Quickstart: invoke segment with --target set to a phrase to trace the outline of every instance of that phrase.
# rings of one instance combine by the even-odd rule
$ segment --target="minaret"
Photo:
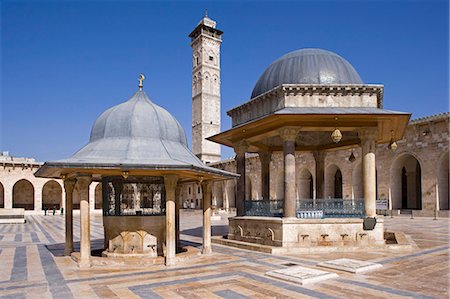
[[[220,46],[222,41],[221,37],[223,32],[215,28],[217,23],[212,20],[206,14],[191,33],[190,33],[193,63],[192,68],[192,142],[193,152],[205,163],[220,161],[221,157],[220,145],[205,139],[220,132]]]

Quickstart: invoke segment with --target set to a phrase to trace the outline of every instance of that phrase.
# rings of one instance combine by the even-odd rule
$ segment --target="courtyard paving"
[[[27,215],[27,224],[0,224],[0,298],[209,298],[389,298],[449,298],[449,225],[450,219],[413,218],[405,217],[385,218],[385,227],[390,231],[403,231],[413,239],[418,247],[411,251],[381,251],[362,253],[326,253],[277,256],[217,245],[213,245],[213,255],[193,255],[176,266],[168,267],[158,264],[148,267],[131,266],[127,267],[95,267],[88,270],[79,270],[70,257],[63,256],[64,228],[64,216]],[[381,269],[356,274],[335,270],[339,278],[308,285],[302,285],[266,276],[267,271],[287,268],[294,265],[323,270],[317,263],[340,258],[351,258],[383,264]],[[183,245],[200,248],[201,238],[201,212],[192,210],[181,212],[181,226]],[[91,238],[93,250],[103,245],[102,219],[100,214],[95,214],[91,219]],[[213,221],[213,235],[224,235],[227,230],[227,217],[223,216],[221,220]],[[79,240],[79,221],[77,213],[74,223],[75,242]]]

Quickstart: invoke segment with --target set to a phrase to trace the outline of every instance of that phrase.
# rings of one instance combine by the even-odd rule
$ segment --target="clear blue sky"
[[[449,99],[449,1],[428,0],[416,1],[337,1],[290,1],[286,2],[228,1],[194,2],[110,1],[1,1],[1,135],[0,150],[8,150],[15,156],[35,157],[40,161],[60,159],[71,155],[87,143],[93,122],[104,110],[128,99],[136,91],[138,73],[146,74],[145,89],[153,101],[169,110],[183,124],[190,142],[191,136],[191,52],[188,35],[202,17],[207,7],[211,18],[217,21],[217,27],[224,31],[222,49],[222,130],[230,129],[230,120],[225,111],[248,100],[255,83],[266,67],[274,60],[286,53],[300,48],[317,47],[333,51],[346,58],[356,68],[365,83],[381,83],[385,85],[384,108],[412,112],[415,118],[448,111]],[[233,156],[232,150],[224,150],[223,157]]]

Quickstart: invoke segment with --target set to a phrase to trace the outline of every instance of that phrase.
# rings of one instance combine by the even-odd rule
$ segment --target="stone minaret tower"
[[[220,145],[206,140],[207,137],[214,135],[220,132],[220,46],[222,41],[221,37],[223,32],[215,28],[217,23],[206,16],[204,17],[190,34],[191,41],[193,65],[192,66],[192,142],[193,152],[205,163],[220,161],[221,157]]]

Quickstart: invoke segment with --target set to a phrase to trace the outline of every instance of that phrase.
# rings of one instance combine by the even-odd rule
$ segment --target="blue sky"
[[[385,85],[384,108],[412,112],[415,118],[448,111],[449,100],[449,1],[438,0],[406,1],[335,1],[214,1],[209,2],[115,1],[1,1],[1,83],[0,150],[8,150],[14,156],[34,157],[40,161],[60,159],[70,156],[88,142],[91,127],[96,118],[106,109],[128,99],[137,89],[137,77],[140,72],[146,74],[145,90],[153,101],[169,110],[185,128],[189,142],[191,138],[191,52],[188,35],[202,17],[206,7],[211,18],[217,21],[217,27],[224,31],[221,53],[222,111],[222,131],[231,127],[226,111],[248,100],[254,85],[264,70],[271,62],[288,52],[301,48],[315,47],[330,50],[346,58],[356,68],[365,83],[381,83]],[[233,152],[228,149],[223,151],[223,158],[232,156]]]

